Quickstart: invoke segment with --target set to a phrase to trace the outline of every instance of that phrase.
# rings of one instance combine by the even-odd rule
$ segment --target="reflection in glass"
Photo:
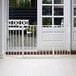
[[[74,18],[74,27],[76,27],[76,18]]]
[[[19,48],[20,51],[20,47],[22,50],[22,46],[30,48],[28,47],[36,47],[37,36],[36,32],[37,34],[37,0],[31,0],[33,1],[29,0],[9,0],[9,21],[10,19],[13,20],[21,20],[19,22],[19,26],[15,25],[17,26],[14,26],[12,21],[11,20],[11,24],[10,22],[8,23],[13,25],[13,26],[10,27],[13,28],[17,28],[14,30],[15,29],[11,30],[12,29],[8,30],[8,34],[9,40],[8,39],[9,48],[13,47],[11,48],[15,49],[14,48],[16,49],[16,47]],[[29,26],[25,26],[20,23],[23,23],[21,21],[23,20],[29,20]],[[25,27],[23,29],[22,25],[23,26]],[[23,43],[22,41],[23,39]]]
[[[54,0],[54,4],[63,4],[63,0]]]
[[[52,4],[52,0],[43,0],[43,4]]]
[[[24,19],[25,20],[29,20],[29,24],[32,25],[37,25],[37,0],[32,0],[32,3],[31,0],[9,0],[9,19],[16,19],[20,20],[18,19],[23,20]]]
[[[50,6],[43,6],[42,11],[43,9],[43,15],[52,15],[52,7]]]
[[[61,6],[55,6],[54,9],[54,15],[56,15],[61,16],[59,15],[63,16],[63,7]]]
[[[52,18],[42,18],[42,24],[45,25],[52,25]]]
[[[64,22],[63,18],[54,18],[54,25],[58,25],[63,26]]]
[[[76,16],[76,8],[74,8],[74,16]]]
[[[74,0],[74,4],[76,4],[76,0]]]

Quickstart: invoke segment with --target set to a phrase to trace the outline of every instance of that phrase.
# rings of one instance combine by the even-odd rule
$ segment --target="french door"
[[[36,38],[37,44],[36,42],[37,46],[37,50],[70,50],[71,48],[71,25],[72,21],[71,20],[71,7],[70,9],[71,4],[71,0],[37,0],[37,40]],[[2,11],[3,13],[2,18],[3,22],[2,25],[3,23],[2,28],[3,28],[2,31],[3,29],[2,34],[2,39],[3,37],[2,42],[3,43],[2,46],[3,50],[7,50],[7,42],[8,38],[7,40],[8,36],[7,38],[8,20],[9,19],[8,16],[9,18],[8,12],[9,8],[8,6],[9,0],[2,0],[2,7],[3,7]],[[75,3],[74,6],[76,6]],[[75,19],[74,17],[73,19]]]
[[[72,0],[72,50],[76,50],[76,0]]]
[[[70,0],[38,0],[38,49],[43,50],[70,50],[70,33],[69,35],[70,31]]]

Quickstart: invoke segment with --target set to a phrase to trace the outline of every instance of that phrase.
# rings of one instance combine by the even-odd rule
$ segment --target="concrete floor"
[[[61,56],[58,57],[54,56],[56,57],[43,58],[39,59],[41,58],[33,58],[19,59],[12,57],[5,57],[4,59],[0,59],[0,76],[76,76],[76,56],[65,56],[59,57]]]

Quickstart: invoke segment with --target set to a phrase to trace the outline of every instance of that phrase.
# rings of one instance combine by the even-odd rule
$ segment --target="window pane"
[[[76,18],[74,18],[74,27],[76,27]]]
[[[42,24],[45,25],[52,25],[52,18],[42,18]]]
[[[43,6],[43,13],[42,11],[43,15],[52,15],[52,7],[50,6]]]
[[[63,16],[63,12],[64,14],[63,10],[64,12],[63,7],[64,6],[55,6],[54,9],[54,15],[55,15],[59,16],[57,15],[61,16],[59,15]]]
[[[58,25],[63,26],[64,22],[63,18],[54,18],[54,25]]]
[[[43,0],[43,4],[52,4],[52,0]]]
[[[76,16],[76,8],[74,8],[74,16]]]
[[[8,39],[9,45],[10,47],[8,48],[13,47],[13,49],[16,48],[17,45],[17,50],[19,46],[19,49],[22,49],[22,37],[25,37],[23,38],[24,40],[24,44],[23,42],[25,48],[26,47],[36,47],[37,35],[36,36],[37,29],[36,31],[37,25],[36,27],[37,23],[37,0],[31,0],[33,1],[29,0],[9,0],[9,20],[21,20],[19,22],[15,22],[19,24],[15,26],[16,25],[12,22],[14,21],[12,21],[8,23],[13,25],[9,27],[14,28],[17,28],[17,30],[15,29],[15,31],[10,29],[9,31],[8,29],[8,33],[9,41]],[[24,26],[24,31],[23,31],[22,26],[23,26],[22,23],[24,22],[20,22],[23,20],[28,20],[29,21],[29,25],[27,26],[28,27]],[[23,32],[23,33],[22,35],[22,30]],[[31,38],[31,42],[30,40]],[[19,25],[21,26],[18,26]]]
[[[20,20],[18,19],[24,20],[22,19],[27,20],[29,20],[29,24],[32,25],[37,25],[37,0],[33,0],[32,2],[29,0],[9,0],[9,19],[16,19]]]
[[[63,0],[54,0],[54,4],[63,4]]]

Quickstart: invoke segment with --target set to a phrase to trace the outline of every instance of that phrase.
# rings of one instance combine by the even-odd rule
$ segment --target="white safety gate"
[[[23,50],[31,50],[35,49],[36,45],[36,26],[34,25],[29,25],[29,20],[9,20],[8,23],[8,50],[13,50],[11,51],[16,50],[16,51],[21,50],[19,51]]]

